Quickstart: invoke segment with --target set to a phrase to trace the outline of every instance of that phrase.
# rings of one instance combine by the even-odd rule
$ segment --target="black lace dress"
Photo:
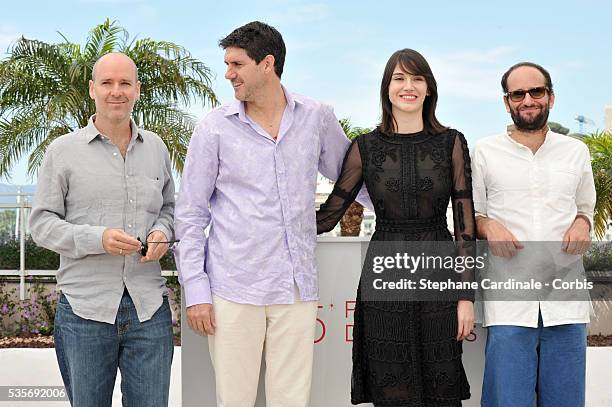
[[[456,130],[449,129],[440,134],[432,135],[423,132],[385,136],[377,130],[361,136],[353,142],[346,155],[341,174],[331,194],[317,213],[317,231],[321,233],[332,230],[365,183],[376,212],[376,229],[371,241],[452,241],[453,237],[447,229],[446,213],[450,198],[453,205],[455,241],[474,241],[476,235],[472,193],[469,151],[464,136]],[[353,363],[351,400],[353,404],[372,402],[377,406],[428,407],[461,406],[461,401],[470,397],[469,386],[461,361],[462,343],[457,340],[457,301],[364,301],[358,288],[354,317],[353,340]],[[464,299],[471,299],[469,292]]]

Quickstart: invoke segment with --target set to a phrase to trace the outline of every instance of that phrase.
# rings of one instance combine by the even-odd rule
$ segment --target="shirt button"
[[[117,156],[117,153],[115,152],[114,151],[113,156]]]

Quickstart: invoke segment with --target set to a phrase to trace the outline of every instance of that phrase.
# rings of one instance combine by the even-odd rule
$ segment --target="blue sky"
[[[550,118],[577,132],[579,126],[573,117],[584,115],[596,123],[586,131],[604,127],[604,106],[612,103],[612,56],[609,45],[612,41],[612,2],[595,0],[546,2],[526,1],[437,1],[421,2],[399,1],[359,2],[308,2],[295,0],[192,2],[176,0],[171,2],[140,0],[74,0],[58,2],[37,1],[5,2],[0,15],[0,50],[5,51],[11,42],[20,35],[49,42],[61,42],[58,30],[72,41],[83,43],[90,28],[108,18],[118,21],[133,36],[173,41],[187,48],[216,73],[212,86],[222,102],[232,100],[232,91],[224,77],[223,51],[217,46],[217,41],[237,27],[252,20],[261,20],[275,26],[283,34],[288,52],[282,81],[289,90],[311,96],[334,106],[337,117],[349,117],[354,125],[373,127],[379,119],[378,88],[384,65],[391,53],[400,48],[415,48],[427,58],[437,79],[439,92],[438,117],[442,123],[461,130],[471,144],[482,137],[500,132],[510,120],[503,106],[499,79],[507,67],[522,60],[535,61],[550,70],[557,96]],[[11,183],[26,184],[35,181],[27,178],[23,162],[14,169]],[[209,107],[193,105],[189,110],[200,117]]]

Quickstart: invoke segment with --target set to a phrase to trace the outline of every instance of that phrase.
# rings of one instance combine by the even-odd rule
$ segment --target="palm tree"
[[[55,45],[22,37],[11,46],[8,57],[0,62],[0,176],[10,176],[10,170],[21,157],[29,152],[28,175],[35,175],[47,147],[56,137],[87,125],[88,118],[95,113],[95,105],[88,95],[88,84],[95,61],[104,54],[115,51],[123,52],[132,58],[138,67],[139,78],[142,83],[140,99],[134,107],[133,116],[137,124],[160,135],[168,148],[175,171],[182,171],[189,139],[194,126],[194,118],[182,109],[199,100],[212,106],[217,105],[217,99],[210,85],[211,72],[204,63],[192,57],[189,51],[179,45],[165,41],[156,41],[149,38],[129,40],[129,33],[115,22],[108,20],[92,29],[83,47],[70,41],[60,33],[64,41]]]
[[[612,217],[612,132],[608,131],[597,131],[591,134],[582,136],[578,139],[582,141],[589,147],[597,197],[596,199],[593,230],[598,238],[602,239],[609,224]]]
[[[349,207],[340,222],[341,228],[341,236],[359,236],[361,229],[361,225],[363,218],[364,207],[362,205],[355,201]],[[361,135],[372,131],[372,129],[352,126],[349,119],[345,118],[339,121],[342,128],[349,139],[353,140]]]

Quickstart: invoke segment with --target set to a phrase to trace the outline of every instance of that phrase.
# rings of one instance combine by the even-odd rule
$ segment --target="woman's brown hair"
[[[389,59],[385,68],[381,84],[380,92],[382,111],[382,119],[377,129],[384,134],[391,135],[395,133],[397,128],[397,123],[392,113],[392,106],[389,97],[389,87],[394,70],[398,64],[407,73],[424,77],[426,81],[428,92],[423,105],[423,118],[424,132],[431,134],[437,134],[442,132],[448,128],[444,126],[436,119],[435,112],[438,97],[437,88],[437,84],[430,67],[428,63],[422,55],[416,51],[411,49],[403,49],[395,52]]]

